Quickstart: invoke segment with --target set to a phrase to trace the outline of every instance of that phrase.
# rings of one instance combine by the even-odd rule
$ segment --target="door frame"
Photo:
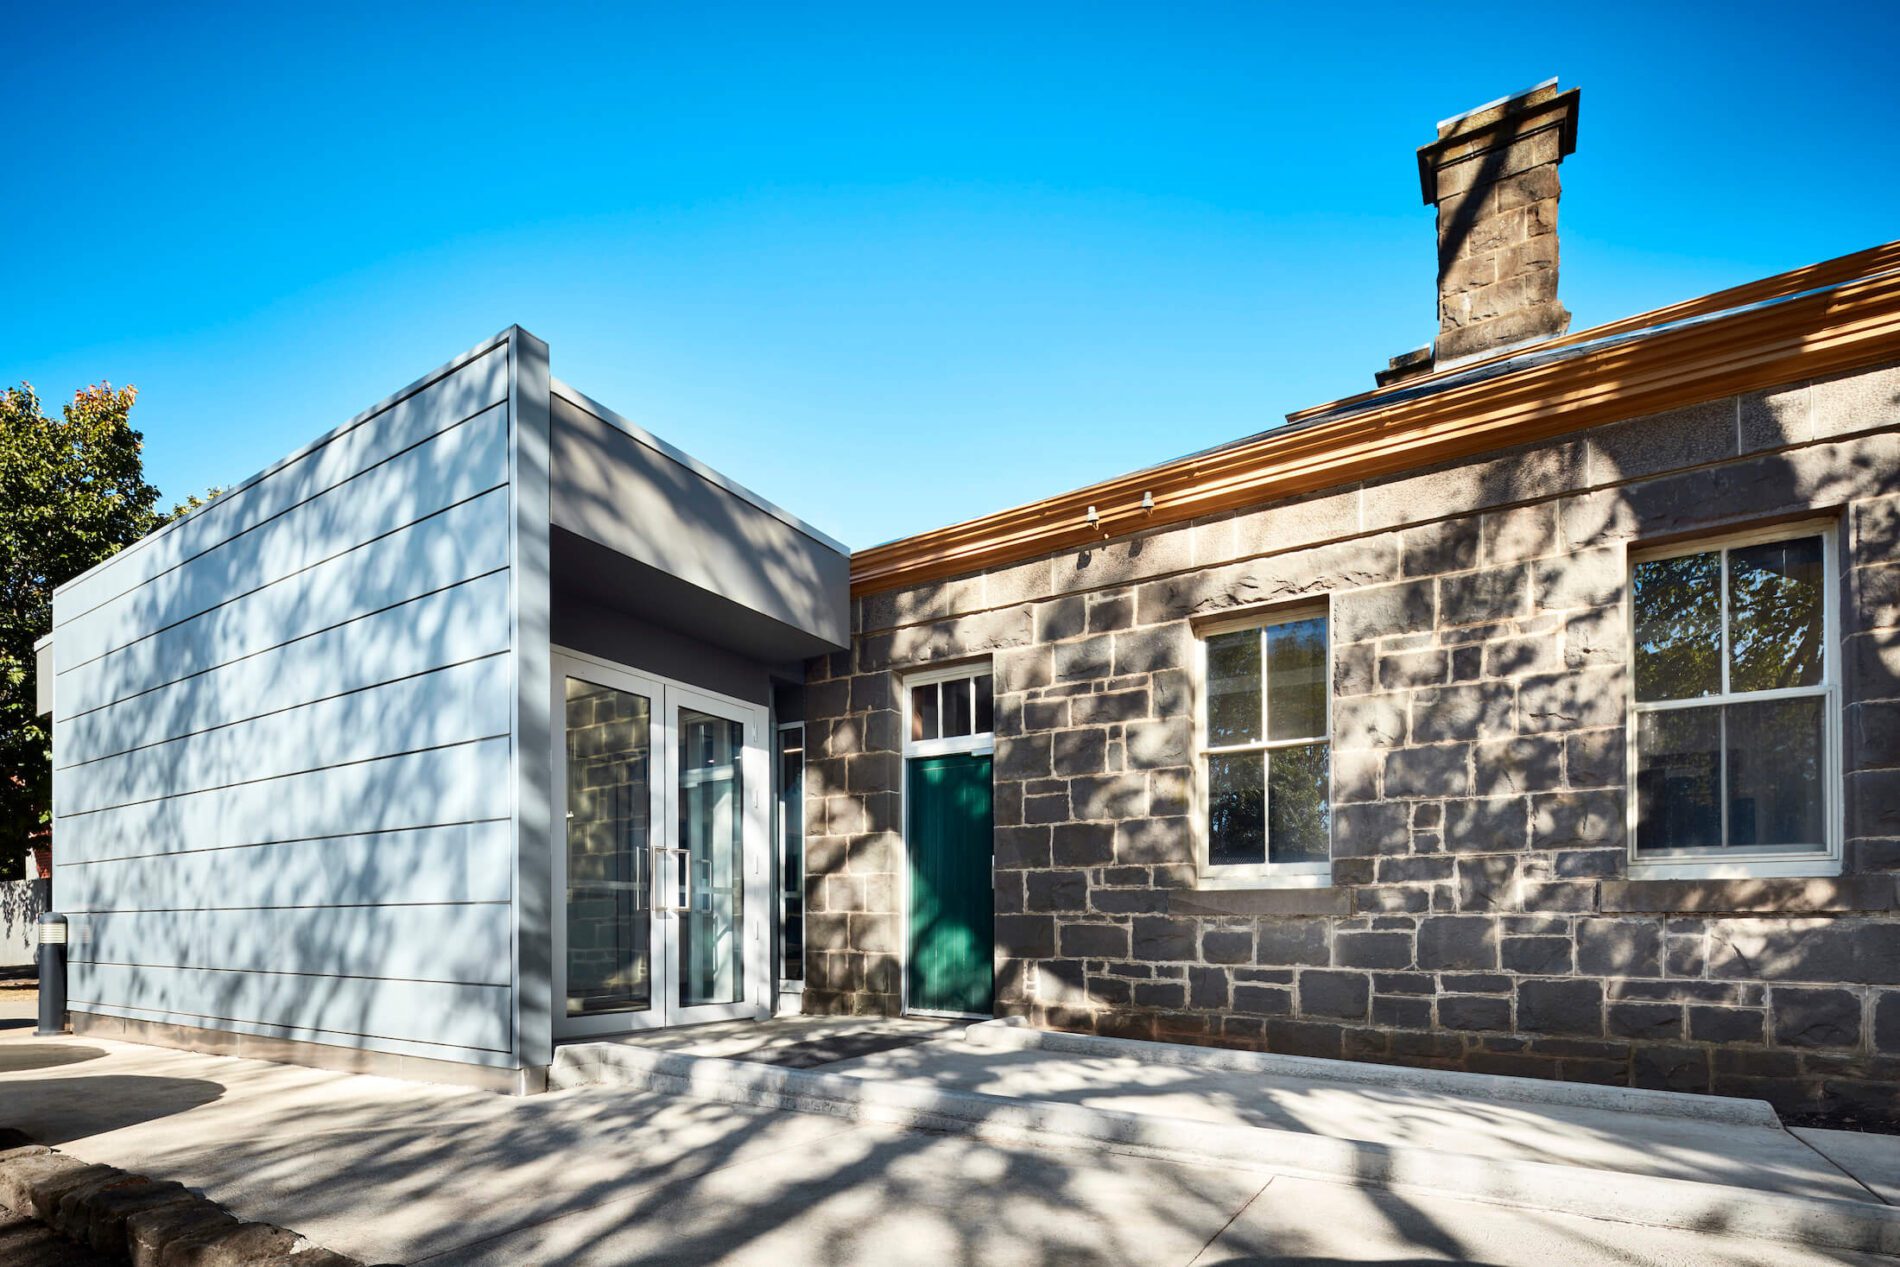
[[[910,825],[909,764],[912,759],[959,754],[994,755],[995,730],[973,735],[922,741],[911,739],[913,687],[987,675],[992,677],[992,701],[995,697],[993,662],[983,660],[904,673],[899,676],[901,752],[898,783],[900,832],[903,843],[903,865],[899,884],[901,961],[900,966],[900,1012],[904,1015],[981,1020],[993,1019],[994,997],[991,1014],[957,1013],[913,1009],[909,994],[910,970],[913,947],[911,937],[912,883],[912,847]],[[994,829],[992,825],[991,900],[994,912]],[[993,790],[995,780],[993,763],[991,777]]]
[[[554,645],[552,649],[553,771],[549,838],[551,889],[551,1010],[556,1042],[727,1019],[762,1019],[770,1014],[769,918],[771,851],[768,798],[767,710],[762,706],[668,679],[597,656]],[[739,722],[744,727],[740,763],[745,800],[742,822],[743,911],[742,926],[744,978],[740,998],[734,1003],[682,1007],[678,1001],[678,915],[662,913],[660,867],[650,865],[649,1008],[573,1018],[566,1015],[567,963],[566,880],[567,876],[565,683],[570,676],[649,699],[650,851],[661,841],[677,844],[679,801],[678,711],[683,707]]]

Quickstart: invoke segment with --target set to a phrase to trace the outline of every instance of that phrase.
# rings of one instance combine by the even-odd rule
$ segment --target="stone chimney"
[[[1417,151],[1423,200],[1437,208],[1439,332],[1428,364],[1415,353],[1397,359],[1379,378],[1383,384],[1566,333],[1571,316],[1558,300],[1558,243],[1559,163],[1575,149],[1579,89],[1559,93],[1554,78],[1527,91],[1478,108],[1438,125],[1437,138]]]

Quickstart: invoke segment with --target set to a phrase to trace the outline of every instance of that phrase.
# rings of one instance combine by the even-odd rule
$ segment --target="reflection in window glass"
[[[1324,867],[1330,856],[1330,749],[1327,741],[1329,673],[1326,618],[1314,615],[1205,636],[1205,761],[1207,862],[1210,867],[1295,865]]]
[[[1828,714],[1825,538],[1809,535],[1639,563],[1633,570],[1634,670],[1637,701],[1636,846],[1639,855],[1691,850],[1824,851],[1828,844]]]
[[[645,1010],[652,1005],[651,956],[651,705],[647,697],[569,677],[565,683],[566,789],[566,1014],[571,1017]]]
[[[943,738],[966,736],[971,733],[971,684],[969,679],[957,679],[941,683],[941,721]]]
[[[1721,810],[1719,798],[1721,733],[1719,708],[1688,708],[1640,714],[1638,721],[1638,851],[1710,847],[1721,845]]]
[[[939,738],[938,683],[915,686],[912,690],[911,737],[915,742]]]
[[[1325,862],[1329,858],[1328,744],[1318,743],[1277,748],[1268,750],[1268,861],[1276,863],[1304,863]]]
[[[1215,747],[1256,742],[1262,738],[1261,634],[1259,629],[1247,629],[1208,637],[1206,648],[1207,678],[1207,743]]]
[[[1208,852],[1211,865],[1260,864],[1266,860],[1264,761],[1260,752],[1216,754],[1207,757],[1209,816]]]
[[[1725,709],[1729,843],[1735,846],[1780,846],[1813,844],[1823,840],[1821,781],[1823,776],[1823,701],[1820,696],[1731,705]]]
[[[1324,737],[1326,726],[1327,655],[1325,619],[1318,618],[1278,623],[1267,628],[1268,668],[1267,722],[1269,739],[1277,740]]]
[[[1728,585],[1730,616],[1730,692],[1769,690],[1814,685],[1822,680],[1823,548],[1819,536],[1734,548],[1729,553]]]
[[[1635,687],[1638,700],[1675,700],[1718,694],[1721,690],[1721,637],[1720,552],[1711,552],[1638,563],[1633,571],[1633,601],[1635,616]]]
[[[992,674],[982,674],[975,679],[974,718],[973,734],[985,734],[992,732],[994,728],[993,715],[993,685]]]

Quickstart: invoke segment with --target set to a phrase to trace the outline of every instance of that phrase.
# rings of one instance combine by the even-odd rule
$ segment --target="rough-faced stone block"
[[[1334,806],[1332,810],[1333,857],[1343,859],[1410,852],[1411,834],[1405,806],[1402,802],[1380,801],[1372,803]]]
[[[1532,565],[1534,595],[1536,608],[1543,611],[1588,608],[1600,608],[1620,603],[1624,592],[1626,572],[1625,555],[1621,546],[1601,546],[1542,559]]]
[[[1115,676],[1151,673],[1158,670],[1180,667],[1184,662],[1189,632],[1185,623],[1178,622],[1118,633],[1113,635],[1113,663]]]
[[[1517,697],[1517,728],[1524,733],[1594,729],[1621,725],[1626,701],[1623,671],[1614,668],[1586,670],[1572,673],[1526,677],[1520,682]]]
[[[1514,684],[1507,680],[1414,691],[1411,697],[1411,740],[1416,744],[1497,739],[1513,733]]]
[[[1077,775],[1101,773],[1104,769],[1107,740],[1107,729],[1097,727],[1055,732],[1052,745],[1053,770],[1057,776],[1068,777]],[[1065,718],[1067,713],[1067,701],[1061,701]]]
[[[1148,817],[1116,823],[1115,861],[1124,864],[1189,864],[1193,857],[1193,837],[1188,820],[1184,817]]]
[[[1032,871],[1025,874],[1026,908],[1032,912],[1080,912],[1087,909],[1088,884],[1086,872],[1079,869],[1066,870]]]
[[[1517,1027],[1521,1032],[1586,1036],[1601,1036],[1603,1028],[1603,995],[1601,983],[1591,980],[1560,979],[1523,979],[1517,985]]]
[[[1596,484],[1616,482],[1718,461],[1736,454],[1737,401],[1732,396],[1597,429],[1589,432],[1589,483]]]
[[[1861,1034],[1861,1008],[1859,996],[1846,989],[1809,989],[1794,987],[1776,987],[1769,995],[1775,1045],[1786,1047],[1853,1047],[1859,1043]]]
[[[1291,1014],[1293,1009],[1293,992],[1290,988],[1236,983],[1233,988],[1233,1009],[1237,1012],[1257,1016],[1286,1016]]]
[[[1564,735],[1565,781],[1571,788],[1622,788],[1625,784],[1625,768],[1627,764],[1626,732],[1620,727],[1612,729],[1588,731]]]
[[[1740,1009],[1696,1004],[1688,1008],[1689,1036],[1692,1041],[1728,1044],[1738,1043],[1759,1044],[1765,1040],[1765,1013],[1756,1009]]]
[[[1525,674],[1550,672],[1563,667],[1558,642],[1545,634],[1533,637],[1505,638],[1483,644],[1479,650],[1482,654],[1480,673],[1487,677],[1515,677]]]
[[[1528,975],[1558,976],[1570,974],[1573,970],[1572,944],[1567,937],[1544,935],[1506,937],[1501,944],[1501,964],[1506,971]]]
[[[1720,979],[1827,983],[1848,981],[1874,985],[1900,985],[1900,924],[1885,921],[1820,919],[1723,919],[1711,924],[1709,976]]]
[[[1495,920],[1482,916],[1431,916],[1420,921],[1417,933],[1417,965],[1424,970],[1476,970],[1495,969],[1498,965],[1498,936]]]
[[[1410,933],[1402,931],[1341,931],[1335,934],[1333,941],[1333,964],[1342,968],[1385,969],[1408,969],[1413,963],[1412,937]]]
[[[1465,912],[1517,910],[1521,905],[1521,891],[1519,881],[1519,858],[1512,856],[1458,857],[1456,870],[1457,880],[1458,909]]]
[[[1243,964],[1252,961],[1254,950],[1254,936],[1251,928],[1208,928],[1202,932],[1201,947],[1201,958],[1209,964]]]
[[[1384,770],[1384,795],[1396,798],[1419,797],[1463,797],[1470,791],[1471,777],[1468,768],[1469,745],[1449,744],[1393,750],[1386,755]]]
[[[1511,1027],[1511,1010],[1509,1000],[1504,998],[1454,995],[1441,995],[1436,1002],[1438,1021],[1443,1028],[1464,1031],[1509,1031]]]
[[[1267,966],[1326,966],[1330,961],[1328,942],[1328,922],[1321,918],[1263,919],[1258,927],[1254,962]]]
[[[1619,791],[1601,791],[1548,793],[1531,797],[1531,849],[1545,849],[1619,846],[1625,841],[1626,819],[1624,799]]]
[[[1433,576],[1443,573],[1468,570],[1478,565],[1480,530],[1477,520],[1455,520],[1426,525],[1406,530],[1402,535],[1401,562],[1403,574],[1408,577]]]
[[[1449,653],[1442,649],[1428,648],[1381,656],[1378,660],[1379,687],[1386,690],[1397,690],[1422,686],[1441,685],[1447,681],[1449,670]]]
[[[1530,560],[1553,552],[1557,547],[1556,509],[1553,503],[1547,503],[1488,512],[1483,517],[1483,562],[1488,565],[1508,564]]]
[[[1054,670],[1057,682],[1085,681],[1114,675],[1113,636],[1099,635],[1078,642],[1058,644],[1053,651]]]
[[[1064,923],[1059,930],[1059,947],[1061,955],[1079,958],[1124,959],[1129,957],[1130,931],[1126,926],[1111,924]]]
[[[1132,958],[1153,962],[1175,962],[1190,961],[1196,958],[1196,921],[1192,919],[1145,916],[1133,920]]]
[[[1362,973],[1327,971],[1308,969],[1299,974],[1297,986],[1299,1011],[1304,1016],[1316,1016],[1349,1020],[1363,1020],[1367,1017],[1370,995],[1370,979]]]
[[[1333,706],[1333,733],[1335,746],[1342,750],[1395,747],[1405,743],[1407,730],[1405,696],[1395,693],[1336,700]]]
[[[1561,737],[1533,736],[1485,742],[1478,745],[1474,755],[1474,793],[1481,797],[1503,796],[1549,790],[1561,787],[1564,749]]]
[[[1661,974],[1663,933],[1657,921],[1581,919],[1576,928],[1578,971],[1588,975],[1611,977],[1655,977]]]
[[[1114,860],[1114,829],[1111,823],[1062,823],[1052,828],[1051,854],[1053,863],[1060,867],[1083,867],[1106,864]]]
[[[1467,625],[1515,618],[1528,612],[1530,597],[1528,569],[1522,565],[1508,565],[1481,571],[1441,577],[1438,582],[1438,624],[1446,626]]]
[[[1563,626],[1563,668],[1573,670],[1591,668],[1616,668],[1623,664],[1627,655],[1627,634],[1622,608],[1604,607],[1566,613]]]
[[[1521,796],[1454,801],[1447,805],[1445,829],[1445,847],[1453,853],[1518,852],[1526,847],[1529,813],[1527,800]]]
[[[1607,1010],[1608,1032],[1615,1036],[1635,1039],[1679,1041],[1682,1037],[1683,1023],[1682,1005],[1662,1003],[1618,1002],[1609,1004]]]
[[[1435,582],[1428,579],[1354,590],[1336,595],[1332,603],[1332,629],[1335,640],[1342,644],[1428,629],[1432,626],[1436,612]]]

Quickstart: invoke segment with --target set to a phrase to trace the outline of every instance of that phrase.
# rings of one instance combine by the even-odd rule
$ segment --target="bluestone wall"
[[[511,491],[510,331],[62,588],[55,597],[55,891],[72,924],[70,991],[73,1011],[505,1067],[517,1065],[515,772],[510,737],[517,718],[515,506]]]

